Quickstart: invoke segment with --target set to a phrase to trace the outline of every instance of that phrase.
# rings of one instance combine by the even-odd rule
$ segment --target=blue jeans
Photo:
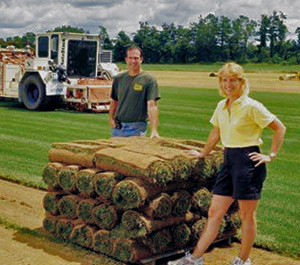
[[[121,129],[112,128],[112,137],[121,137],[140,136],[145,136],[146,134],[147,126],[147,122],[145,121],[141,121],[143,122],[135,122],[127,123],[121,122]]]

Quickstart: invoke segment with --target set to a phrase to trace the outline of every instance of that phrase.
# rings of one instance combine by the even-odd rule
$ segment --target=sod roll
[[[131,177],[142,178],[146,181],[150,183],[165,185],[169,182],[174,180],[175,177],[174,170],[170,162],[154,156],[145,154],[137,153],[122,149],[106,148],[95,153],[95,157],[94,160],[97,168],[103,169],[106,171],[112,171],[117,172],[125,176]]]
[[[194,174],[200,178],[205,184],[207,186],[212,186],[215,182],[217,175],[221,168],[223,164],[224,158],[223,151],[221,150],[219,151],[213,151],[207,156],[203,159],[198,159],[195,164],[193,168]]]
[[[70,238],[71,241],[76,244],[86,248],[92,249],[93,243],[93,234],[97,231],[95,227],[90,226],[83,224],[84,225],[79,225],[75,226],[71,233]]]
[[[77,216],[85,223],[88,224],[95,224],[92,213],[93,209],[99,204],[99,201],[92,199],[84,199],[80,201],[79,200],[76,211]]]
[[[93,242],[92,247],[94,251],[104,253],[102,254],[112,255],[113,251],[114,253],[114,248],[113,239],[110,238],[110,231],[104,229],[100,229],[95,232],[93,236]]]
[[[79,165],[83,167],[91,168],[94,167],[93,159],[94,153],[103,148],[107,147],[107,145],[90,145],[78,143],[65,143],[62,142],[58,143],[53,143],[51,148],[48,153],[49,160],[52,162],[59,162],[71,165]]]
[[[90,168],[88,169],[83,169],[78,172],[76,176],[76,186],[79,192],[80,192],[80,196],[84,197],[85,198],[89,198],[95,196],[94,176],[100,171],[98,169]]]
[[[76,165],[69,165],[60,170],[58,174],[58,182],[64,191],[68,192],[73,193],[77,192],[76,183],[76,175],[80,169],[80,166]]]
[[[172,213],[173,216],[181,216],[183,215],[190,210],[191,206],[191,196],[189,192],[185,190],[181,190],[177,192],[174,192],[171,198],[173,204]]]
[[[115,240],[114,241],[114,250],[113,257],[114,257],[119,260],[125,262],[129,263],[128,262],[132,263],[136,262],[141,259],[151,256],[151,254],[147,248],[143,247],[137,242],[131,239],[123,238],[119,238]]]
[[[169,228],[163,228],[163,229],[156,231],[151,234],[141,242],[148,246],[153,254],[163,253],[165,251],[169,249],[172,242],[172,236]]]
[[[172,227],[171,232],[174,246],[181,247],[187,246],[190,240],[191,236],[191,230],[189,226],[187,224],[183,223],[176,226]]]
[[[147,216],[153,219],[163,219],[168,217],[171,215],[173,204],[171,197],[169,194],[162,192],[164,193],[159,194],[156,198],[152,199],[146,207],[145,206],[144,212]]]
[[[57,192],[47,192],[43,199],[43,206],[46,212],[52,215],[57,215],[59,214],[59,210],[58,205],[60,199],[64,196],[66,196],[66,194],[65,193]]]
[[[75,227],[75,226],[82,225],[84,224],[82,220],[78,219],[72,220],[68,219],[64,219],[62,218],[57,221],[56,227],[56,231],[59,236],[65,239],[69,239],[70,236],[72,232]]]
[[[112,194],[113,202],[120,207],[125,209],[131,209],[140,207],[144,205],[146,200],[147,200],[152,193],[150,192],[152,191],[151,186],[147,185],[147,183],[143,182],[143,180],[135,178],[125,178],[127,179],[121,181],[115,185],[114,189]]]
[[[212,196],[212,194],[209,190],[204,187],[198,190],[193,194],[192,199],[192,204],[193,210],[198,212],[202,215],[207,217],[208,215],[208,211],[210,204]]]
[[[55,162],[51,163],[48,163],[44,168],[42,174],[42,178],[45,183],[51,188],[55,189],[59,189],[60,187],[58,183],[58,175],[59,171],[65,166],[63,164]]]
[[[116,226],[120,218],[120,217],[122,210],[118,209],[117,206],[108,204],[106,202],[95,207],[94,208],[92,212],[92,217],[95,224],[101,229],[111,229]]]
[[[136,208],[142,208],[146,206],[146,202],[150,201],[153,198],[157,195],[163,192],[171,192],[175,190],[185,189],[183,188],[190,189],[194,184],[191,182],[173,182],[165,186],[156,185],[152,185],[142,179],[136,178],[129,178],[129,177],[117,183],[114,188],[112,194],[113,202],[126,210]]]
[[[207,221],[207,218],[206,217],[202,217],[202,218],[196,221],[192,226],[192,236],[195,243],[199,238],[204,229],[205,225]]]
[[[224,233],[229,233],[236,230],[240,228],[242,224],[241,219],[241,218],[238,212],[236,212],[234,213],[225,215],[226,225],[224,231]]]
[[[130,236],[131,234],[132,238],[135,233],[135,237],[142,237],[146,236],[150,234],[155,231],[159,230],[166,227],[170,227],[184,222],[189,222],[193,221],[196,217],[193,213],[189,212],[182,216],[172,217],[172,216],[161,220],[159,219],[151,219],[145,216],[141,213],[133,210],[128,210],[122,215],[121,222],[122,226],[126,229],[131,232]]]
[[[187,180],[191,176],[192,170],[190,159],[190,157],[182,150],[173,149],[164,147],[157,144],[149,143],[151,144],[141,146],[140,144],[135,144],[121,148],[122,149],[141,154],[153,156],[157,157],[169,162],[171,167],[172,167],[172,171],[174,175],[173,181],[178,180]]]
[[[56,234],[57,228],[57,223],[59,219],[59,217],[57,216],[53,216],[49,214],[46,214],[46,215],[43,220],[43,222],[42,224],[44,229],[48,232],[52,234]]]
[[[97,195],[99,200],[104,202],[108,202],[112,201],[112,193],[115,186],[120,180],[124,179],[124,176],[120,175],[119,173],[113,172],[100,172],[95,175],[94,179],[94,183],[95,191]]]
[[[58,204],[58,207],[62,217],[64,218],[71,219],[76,219],[77,217],[77,209],[78,203],[83,199],[78,196],[74,195],[68,195],[61,198]]]

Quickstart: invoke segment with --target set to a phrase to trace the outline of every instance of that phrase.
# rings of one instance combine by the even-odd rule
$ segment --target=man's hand
[[[150,137],[150,139],[157,138],[159,138],[160,137],[157,131],[152,131]]]
[[[115,128],[116,126],[115,120],[113,119],[109,119],[109,124],[111,128]]]

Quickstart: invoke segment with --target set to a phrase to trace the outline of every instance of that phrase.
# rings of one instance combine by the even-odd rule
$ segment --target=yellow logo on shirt
[[[142,91],[143,90],[143,86],[138,84],[134,84],[133,89],[136,91]]]

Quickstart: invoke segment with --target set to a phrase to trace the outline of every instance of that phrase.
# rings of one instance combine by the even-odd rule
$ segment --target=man
[[[158,107],[157,102],[160,98],[160,96],[156,79],[148,73],[142,70],[141,66],[143,59],[142,50],[136,46],[132,46],[127,49],[125,59],[128,70],[117,75],[113,81],[109,115],[109,122],[112,129],[112,136],[115,137],[141,136],[145,136],[147,128],[147,120],[149,120],[151,131],[150,138],[159,137],[158,130]]]

